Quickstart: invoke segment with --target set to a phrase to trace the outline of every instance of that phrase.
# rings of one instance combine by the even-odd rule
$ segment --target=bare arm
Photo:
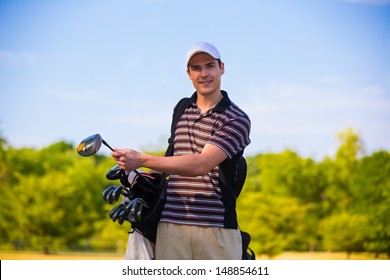
[[[129,149],[115,149],[112,155],[115,159],[117,164],[123,169],[127,170],[131,170],[143,167],[149,168],[153,170],[170,174],[175,174],[183,176],[194,176],[205,175],[216,166],[218,165],[227,158],[226,153],[218,147],[207,143],[200,154],[176,156],[169,157],[159,156],[155,156],[142,153]]]

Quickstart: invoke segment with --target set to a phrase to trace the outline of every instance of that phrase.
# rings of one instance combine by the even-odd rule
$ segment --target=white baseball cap
[[[209,43],[205,42],[200,42],[196,44],[188,50],[186,58],[187,66],[188,66],[190,59],[195,55],[199,53],[206,53],[216,59],[221,59],[221,57],[216,47]]]

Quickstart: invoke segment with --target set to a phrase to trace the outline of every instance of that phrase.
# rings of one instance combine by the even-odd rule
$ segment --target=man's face
[[[194,87],[198,94],[205,96],[209,96],[213,94],[220,94],[221,81],[221,77],[224,73],[224,64],[219,65],[218,61],[208,54],[206,53],[200,53],[193,56],[190,61],[188,67],[187,71],[189,78],[192,82]]]

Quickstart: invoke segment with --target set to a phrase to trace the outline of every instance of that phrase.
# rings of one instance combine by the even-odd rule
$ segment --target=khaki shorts
[[[161,222],[158,226],[157,232],[156,249],[156,259],[159,260],[240,260],[242,256],[242,244],[240,230],[238,229],[231,229],[212,227],[203,227],[197,226],[179,225],[171,223]]]

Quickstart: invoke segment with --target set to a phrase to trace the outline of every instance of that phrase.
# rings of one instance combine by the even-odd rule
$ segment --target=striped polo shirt
[[[177,124],[174,136],[174,156],[201,153],[204,146],[208,143],[216,146],[223,150],[230,159],[236,154],[243,150],[250,142],[249,136],[250,128],[250,122],[249,118],[240,108],[230,101],[226,92],[222,91],[223,99],[212,109],[202,114],[196,104],[196,93],[191,97],[192,101],[190,105],[185,110]],[[222,191],[219,185],[219,166],[216,166],[205,175],[194,177],[189,177],[174,175],[170,175],[167,192],[167,200],[160,221],[188,225],[220,227],[226,227],[224,219],[226,210],[222,200]]]

